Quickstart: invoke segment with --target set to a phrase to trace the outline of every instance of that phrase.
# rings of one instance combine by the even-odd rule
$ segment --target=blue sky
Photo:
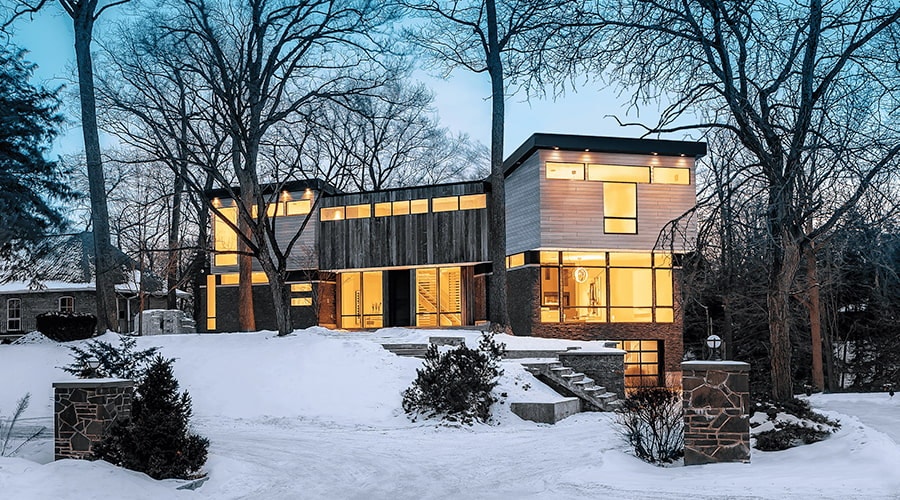
[[[640,133],[640,129],[619,127],[614,119],[607,116],[613,114],[626,118],[625,98],[618,98],[612,90],[599,91],[596,87],[587,87],[558,99],[533,99],[529,102],[523,94],[507,97],[505,148],[507,155],[534,132],[542,132],[637,137]],[[71,121],[53,149],[55,153],[73,153],[82,150],[80,131],[76,116],[77,110],[73,37],[71,21],[53,1],[50,7],[30,21],[23,19],[18,22],[11,43],[30,51],[26,58],[40,66],[35,75],[36,81],[52,87],[65,84],[71,92],[64,94]],[[488,75],[456,71],[446,81],[421,72],[416,74],[436,93],[435,104],[443,125],[456,132],[467,132],[472,138],[488,145],[490,138],[490,91]],[[98,30],[102,30],[106,23],[115,22],[115,17],[108,12],[99,21]],[[641,111],[644,116],[653,119],[655,109]]]

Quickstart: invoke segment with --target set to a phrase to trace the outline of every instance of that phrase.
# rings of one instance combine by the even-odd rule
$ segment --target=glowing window
[[[592,164],[588,166],[588,180],[614,182],[645,183],[650,183],[650,169],[646,167],[607,165]]]
[[[661,323],[674,323],[674,310],[671,308],[662,308],[658,307],[655,311],[656,311],[656,322]]]
[[[290,216],[299,215],[304,215],[308,214],[311,210],[311,200],[305,199],[300,200],[286,202],[286,215]]]
[[[567,266],[604,266],[606,263],[606,254],[603,252],[563,252],[562,257],[563,264]]]
[[[225,274],[221,275],[220,280],[221,285],[235,285],[239,283],[239,274],[235,273]]]
[[[576,163],[564,163],[546,162],[546,179],[559,179],[584,180],[584,164]]]
[[[371,217],[371,204],[361,204],[357,205],[347,206],[345,210],[345,215],[346,219],[353,219],[366,218]]]
[[[509,268],[520,267],[525,265],[524,253],[519,253],[511,256],[507,257],[507,267]]]
[[[690,185],[690,169],[683,168],[654,167],[653,172],[653,183],[669,184]]]
[[[485,208],[487,203],[485,194],[475,194],[473,195],[465,195],[459,197],[459,206],[460,210],[482,209]]]
[[[341,290],[340,295],[341,327],[346,328],[378,328],[383,326],[382,313],[382,271],[372,271],[370,272],[356,272],[340,273]]]
[[[410,214],[410,203],[407,199],[402,201],[397,201],[393,202],[392,207],[394,216],[405,215]]]
[[[385,202],[381,203],[376,203],[374,207],[374,213],[375,217],[384,217],[391,216],[392,214],[391,206],[391,202]]]
[[[647,269],[610,268],[610,306],[637,307],[651,307],[653,302],[652,289],[652,271]]]
[[[19,331],[22,329],[21,322],[21,304],[20,299],[7,299],[7,331]]]
[[[312,283],[297,283],[291,285],[291,292],[312,292]]]
[[[428,212],[428,199],[419,199],[415,200],[410,200],[410,214],[422,214]]]
[[[312,306],[312,298],[308,297],[303,297],[299,298],[291,298],[291,305],[297,307],[303,307]]]
[[[432,199],[432,212],[440,212],[455,211],[459,210],[459,198],[455,196],[451,197],[441,197]]]
[[[544,251],[540,251],[540,264],[547,264],[554,265],[559,264],[559,252],[553,251],[554,252]]]
[[[207,331],[211,331],[216,330],[216,276],[211,274],[207,275],[206,284],[206,290],[207,296],[206,305],[207,327]]]
[[[618,323],[648,323],[652,322],[652,309],[648,307],[646,308],[622,308],[610,307],[610,321]]]
[[[462,324],[461,297],[461,272],[459,267],[450,267],[446,268],[424,268],[416,269],[415,275],[416,283],[416,326],[458,326]]]
[[[672,255],[667,253],[655,253],[654,256],[654,267],[671,268],[672,266]]]
[[[217,252],[237,252],[237,235],[234,229],[230,226],[226,220],[235,225],[237,224],[237,207],[224,207],[218,209],[222,216],[214,215],[213,231],[214,235],[214,250]],[[237,255],[234,253],[215,254],[215,266],[226,266],[237,265]]]
[[[624,183],[608,183],[603,183],[604,232],[609,233],[618,233],[633,234],[637,233],[637,209],[636,184]]]
[[[656,294],[656,306],[673,306],[673,279],[671,270],[663,269],[655,269]]]
[[[655,340],[631,340],[617,342],[617,348],[626,350],[625,363],[625,386],[629,388],[663,385],[661,377],[662,372],[663,349],[661,343]]]
[[[58,304],[58,308],[59,312],[64,312],[69,313],[74,312],[74,297],[70,296],[64,296],[59,298]]]
[[[650,267],[651,257],[651,253],[629,253],[617,252],[615,253],[610,253],[609,256],[610,266],[621,267]]]
[[[326,208],[322,208],[320,212],[320,216],[321,220],[326,221],[335,221],[344,219],[344,207],[328,207]]]
[[[594,323],[607,321],[606,312],[606,269],[601,267],[563,267],[561,277],[563,304],[563,318],[564,322]]]
[[[264,284],[268,283],[268,278],[265,272],[253,272],[251,275],[251,282],[254,284]]]

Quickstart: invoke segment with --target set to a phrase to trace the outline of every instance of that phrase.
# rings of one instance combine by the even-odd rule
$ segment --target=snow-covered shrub
[[[664,387],[641,387],[630,393],[615,412],[619,431],[631,447],[638,458],[651,463],[670,463],[684,455],[683,412],[682,395],[680,391]]]
[[[430,345],[426,355],[423,367],[417,371],[417,377],[411,386],[403,393],[403,410],[413,418],[419,415],[426,417],[439,417],[444,420],[471,425],[474,421],[485,422],[490,419],[490,407],[496,400],[492,392],[502,374],[499,360],[506,345],[494,342],[493,333],[483,332],[478,349],[471,349],[464,345],[441,352],[435,344]]]
[[[190,395],[186,392],[178,393],[179,386],[172,369],[173,360],[156,355],[136,391],[133,401],[131,418],[115,423],[103,441],[94,446],[94,457],[133,470],[143,472],[156,479],[175,478],[186,479],[199,470],[206,461],[209,443],[208,439],[189,432],[188,426],[192,412]]]
[[[69,312],[47,312],[36,316],[36,329],[49,338],[58,342],[64,342],[87,339],[93,336],[96,330],[97,320],[95,316],[87,313]]]
[[[754,413],[751,419],[752,434],[755,439],[754,447],[762,451],[779,451],[806,444],[810,444],[824,440],[830,435],[840,429],[840,423],[812,410],[808,402],[795,398],[786,402],[776,403],[766,400],[757,401],[754,405]]]
[[[15,455],[24,446],[38,437],[45,428],[41,427],[36,431],[22,439],[13,440],[13,432],[21,416],[28,407],[30,400],[30,393],[26,393],[17,403],[16,408],[11,416],[7,419],[0,417],[0,457],[7,457]],[[15,448],[12,447],[18,443]]]
[[[147,367],[158,351],[158,347],[153,347],[143,350],[136,350],[136,338],[128,336],[119,336],[119,342],[118,346],[102,340],[92,340],[83,348],[76,346],[70,346],[70,354],[74,359],[72,363],[62,368],[66,372],[83,378],[88,377],[108,377],[134,380],[139,382],[147,371]],[[96,359],[99,363],[99,367],[95,370],[90,369],[88,363],[89,359]]]

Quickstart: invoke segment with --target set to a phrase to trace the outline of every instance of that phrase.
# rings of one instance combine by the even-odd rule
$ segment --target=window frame
[[[638,192],[637,194],[638,183],[624,182],[603,182],[603,230],[604,234],[638,234]],[[621,187],[622,186],[630,186],[633,190],[633,199],[628,201],[633,201],[633,216],[612,215],[608,215],[607,202],[609,198],[607,192],[607,188]],[[635,225],[633,232],[625,231],[612,231],[606,222],[614,222],[612,221],[631,222]]]
[[[22,331],[22,322],[21,299],[17,298],[7,299],[7,332],[17,332]],[[16,311],[16,315],[14,318],[11,313],[14,309]],[[16,327],[11,326],[15,320],[16,324]],[[14,302],[16,306],[13,310],[12,305]]]
[[[74,296],[69,295],[59,296],[57,303],[58,307],[58,312],[66,312],[70,313],[74,312]],[[69,310],[64,310],[63,303],[64,299],[69,299],[70,304],[65,308]]]

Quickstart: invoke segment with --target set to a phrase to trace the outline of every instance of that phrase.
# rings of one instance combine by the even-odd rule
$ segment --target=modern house
[[[678,263],[696,232],[696,221],[688,215],[696,202],[694,164],[706,151],[705,143],[548,134],[534,134],[505,161],[508,278],[511,325],[515,334],[584,340],[617,340],[626,352],[626,380],[629,385],[664,384],[667,376],[677,376],[682,355],[682,318],[678,289]],[[349,329],[371,329],[389,326],[452,327],[483,324],[488,319],[488,286],[492,269],[489,257],[489,184],[480,181],[341,194],[322,181],[295,181],[284,185],[267,211],[274,220],[279,243],[293,239],[303,220],[309,218],[291,257],[290,285],[295,326],[321,325]],[[231,226],[215,216],[213,226],[216,251],[207,280],[206,295],[198,304],[205,309],[207,331],[237,331],[237,255],[237,239]],[[264,272],[254,272],[254,304],[259,328],[270,328],[272,304]],[[237,209],[222,190],[209,193],[223,216],[236,221]],[[677,232],[680,238],[660,238]]]

